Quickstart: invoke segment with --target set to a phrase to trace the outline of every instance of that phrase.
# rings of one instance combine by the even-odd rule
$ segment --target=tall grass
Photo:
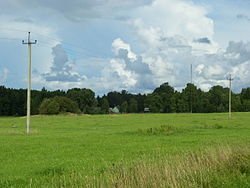
[[[250,145],[250,113],[234,113],[233,117],[229,122],[227,114],[140,114],[81,116],[60,116],[32,117],[32,134],[26,135],[25,118],[0,118],[0,188],[11,187],[15,188],[22,187],[70,187],[156,187],[250,187],[249,162],[249,150],[246,146],[238,148],[234,146]],[[226,147],[218,147],[218,144],[223,145],[231,145]]]
[[[159,188],[163,187],[176,188],[205,187],[203,188],[222,187],[250,187],[250,149],[246,147],[237,148],[227,146],[214,148],[196,152],[189,152],[183,155],[153,159],[144,158],[137,162],[130,164],[123,162],[109,166],[98,176],[86,176],[73,170],[70,174],[50,173],[52,177],[29,179],[29,187],[54,187],[69,188],[82,187],[133,188]]]
[[[118,187],[122,188],[131,187],[149,187],[153,188],[166,187],[176,188],[189,187],[250,187],[250,149],[234,148],[230,147],[220,147],[216,149],[207,149],[201,152],[191,152],[183,156],[177,156],[174,158],[169,158],[151,161],[143,160],[129,167],[127,164],[120,164],[114,167],[105,175],[105,185],[109,185],[106,187]]]

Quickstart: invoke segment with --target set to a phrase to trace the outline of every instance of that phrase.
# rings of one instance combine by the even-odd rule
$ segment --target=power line
[[[33,34],[39,36],[46,38],[46,41],[48,41],[48,40],[62,44],[65,46],[69,46],[70,49],[75,48],[74,51],[78,51],[80,53],[86,53],[84,54],[88,53],[89,56],[97,57],[99,58],[101,57],[95,56],[93,55],[88,52],[91,49],[81,47],[77,45],[70,42],[66,41],[59,40],[47,35],[32,31]],[[0,29],[5,30],[19,32],[23,33],[27,33],[29,31],[19,29],[15,29],[9,28],[0,27]],[[40,42],[42,40],[39,40],[39,44]]]
[[[25,33],[29,32],[26,30],[16,29],[10,28],[0,27],[1,30],[16,31],[24,33]]]
[[[0,37],[0,40],[19,40],[21,39],[14,38],[10,38]]]
[[[63,45],[63,48],[66,52],[68,54],[75,57],[81,58],[92,57],[96,58],[100,58],[100,56],[92,55],[88,53],[84,52],[77,51],[70,48],[64,47]],[[52,45],[54,45],[48,42],[40,41],[39,42],[38,46],[49,47],[50,49]]]
[[[88,52],[84,50],[76,50],[69,47],[65,47],[63,42],[63,48],[66,52],[68,54],[75,57],[80,58],[92,57],[95,58],[100,58],[100,56],[93,55]],[[38,46],[48,47],[51,48],[54,44],[55,46],[55,43],[50,41],[51,42],[40,40],[38,44]],[[1,39],[4,40],[9,40],[13,41],[15,40],[19,41],[22,39],[18,38],[14,38],[0,37],[0,41]],[[61,42],[57,40],[55,40],[53,41],[57,42],[56,41],[59,43]]]

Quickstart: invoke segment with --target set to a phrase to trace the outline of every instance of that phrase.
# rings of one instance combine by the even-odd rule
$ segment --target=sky
[[[132,93],[149,93],[163,83],[167,82],[176,89],[181,91],[191,80],[190,71],[191,63],[193,68],[193,83],[206,92],[214,85],[221,85],[228,88],[228,77],[230,73],[233,78],[233,92],[240,92],[242,88],[250,87],[250,1],[246,0],[128,0],[52,0],[0,0],[0,84],[12,88],[27,88],[28,46],[22,44],[22,40],[27,41],[27,33],[31,31],[31,41],[37,40],[37,44],[32,45],[32,89],[38,89],[45,88],[49,90],[77,88],[89,88],[99,95],[112,91],[126,90]]]

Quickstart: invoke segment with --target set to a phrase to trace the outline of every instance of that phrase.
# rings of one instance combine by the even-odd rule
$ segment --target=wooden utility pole
[[[191,111],[190,111],[192,114],[193,110],[193,97],[192,88],[193,80],[193,76],[192,63],[190,69],[190,75],[191,73],[190,77],[191,75],[191,92],[190,90],[191,94],[190,101],[191,99],[190,103],[191,107]]]
[[[31,42],[30,37],[30,32],[28,32],[28,41],[26,42],[22,41],[22,44],[28,45],[28,80],[27,97],[27,134],[29,134],[30,130],[30,114],[31,98],[31,55],[32,51],[31,50],[32,44],[36,44],[37,40],[36,40],[33,42]]]

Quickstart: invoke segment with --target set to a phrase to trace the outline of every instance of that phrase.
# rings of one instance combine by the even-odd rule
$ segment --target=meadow
[[[250,113],[233,113],[232,118],[228,120],[228,115],[223,113],[215,114],[131,114],[109,115],[69,115],[47,116],[34,116],[31,120],[31,134],[25,135],[26,117],[0,117],[0,187],[133,187],[250,187]]]

